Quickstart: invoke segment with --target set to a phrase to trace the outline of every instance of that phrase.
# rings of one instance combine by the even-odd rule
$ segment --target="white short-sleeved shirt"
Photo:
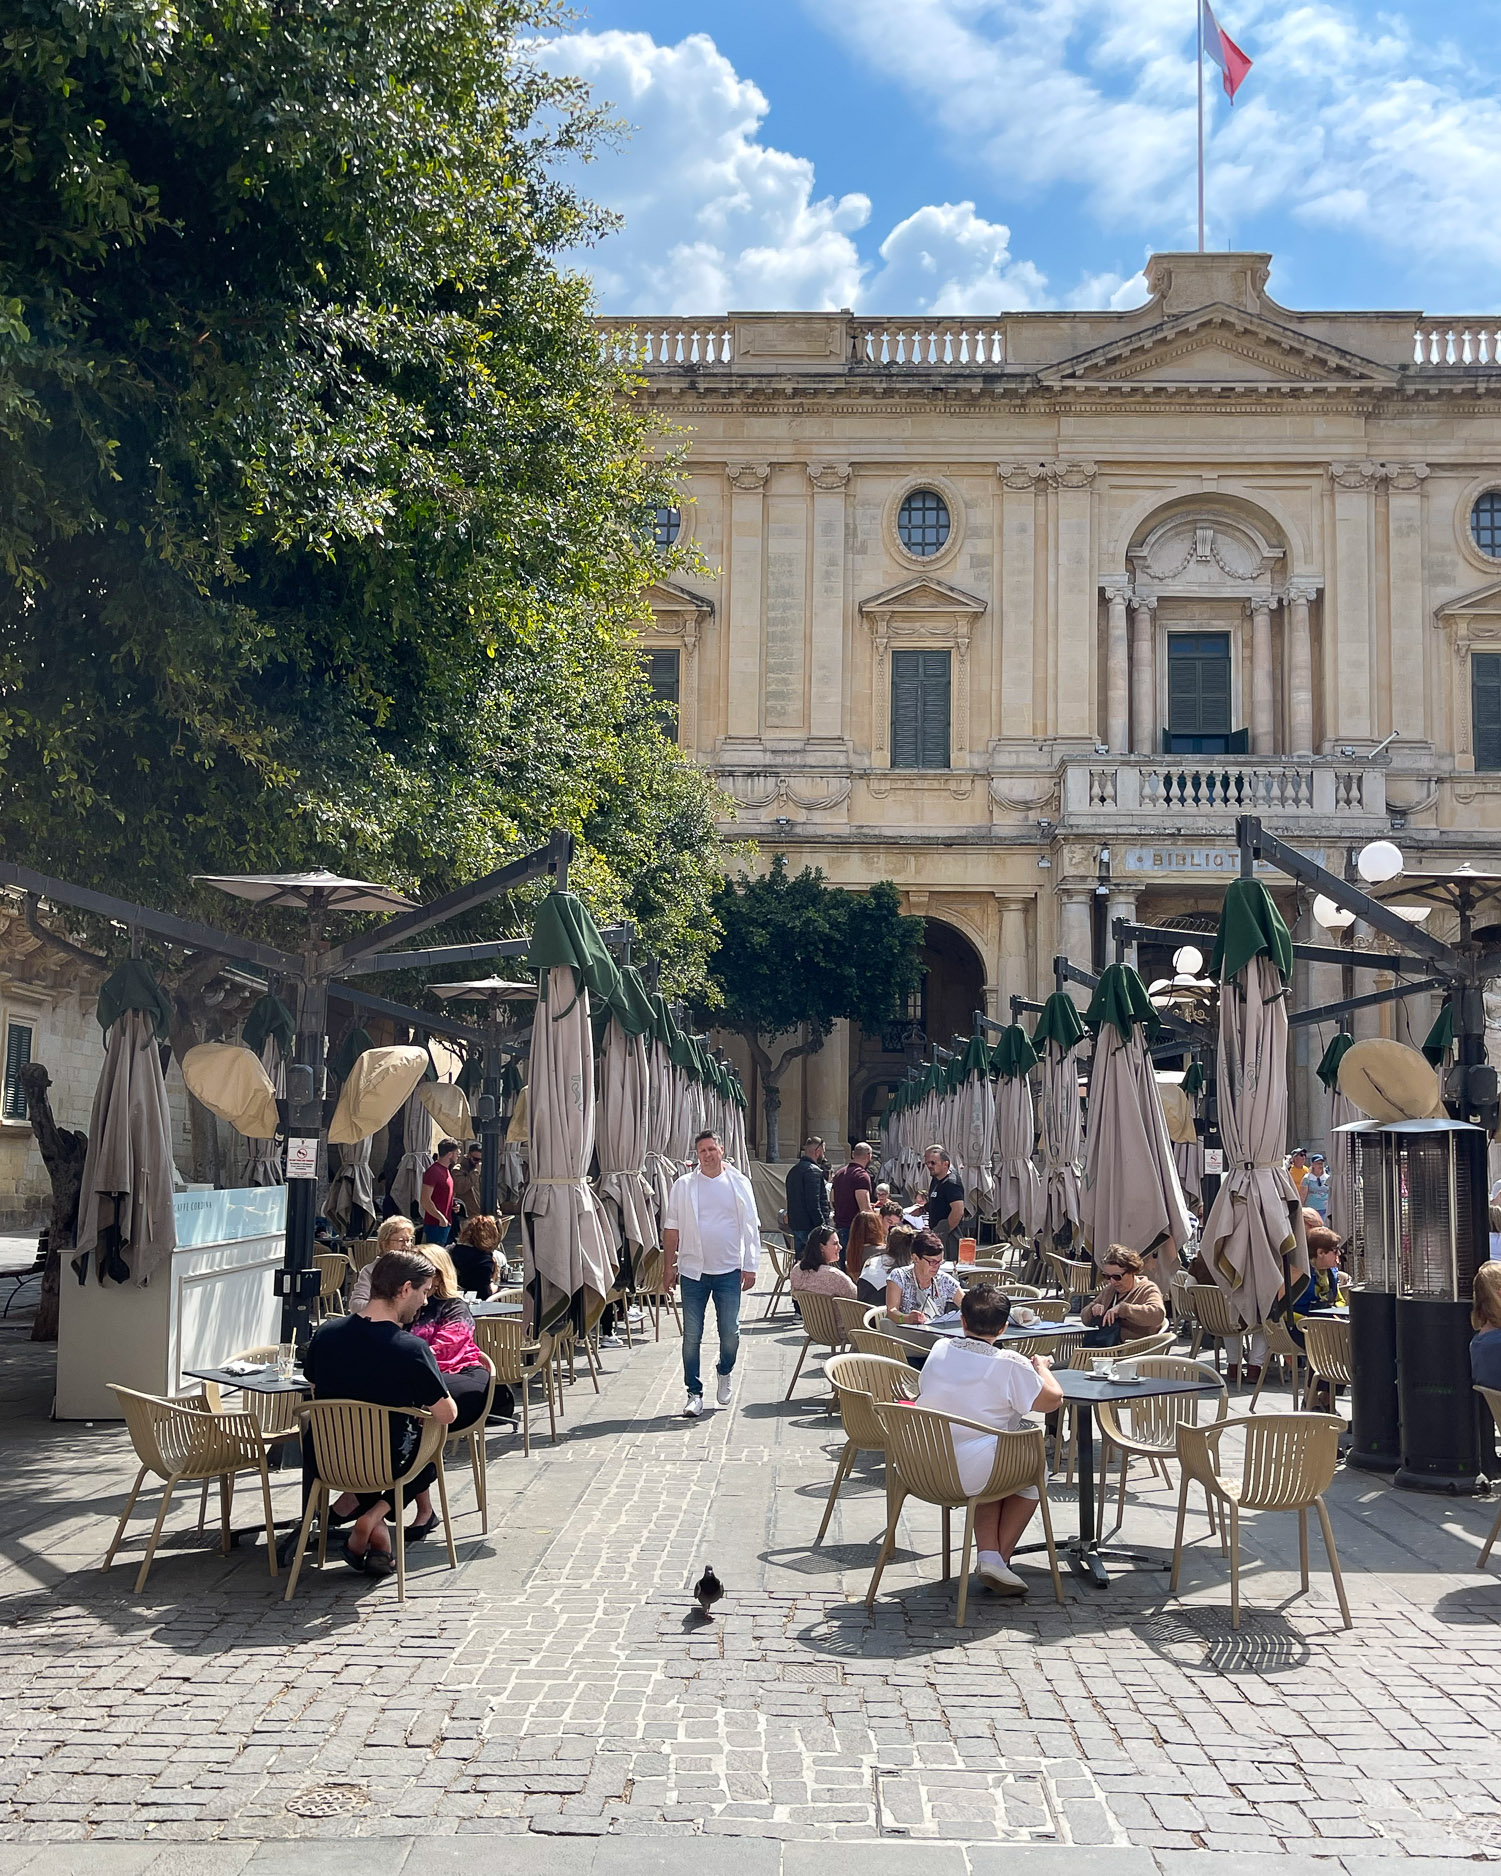
[[[1004,1431],[1022,1430],[1043,1384],[1028,1360],[1014,1353],[968,1337],[940,1341],[929,1354],[921,1374],[919,1406],[988,1424]],[[961,1482],[967,1491],[979,1490],[988,1476],[996,1453],[994,1440],[966,1429],[955,1429],[954,1442]],[[1018,1495],[1036,1497],[1034,1488]]]

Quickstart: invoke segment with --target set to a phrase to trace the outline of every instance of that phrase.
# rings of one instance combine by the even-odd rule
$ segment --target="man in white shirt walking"
[[[709,1299],[713,1297],[719,1340],[717,1403],[727,1407],[731,1398],[731,1378],[738,1352],[741,1293],[755,1288],[760,1246],[758,1216],[751,1182],[725,1159],[718,1135],[706,1130],[694,1140],[699,1169],[676,1180],[669,1198],[663,1232],[664,1282],[668,1288],[681,1277],[684,1376],[687,1394],[684,1415],[697,1418],[703,1409],[700,1350]]]

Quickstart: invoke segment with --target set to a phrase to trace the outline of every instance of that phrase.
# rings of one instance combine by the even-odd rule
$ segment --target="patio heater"
[[[1392,1470],[1398,1485],[1429,1491],[1470,1494],[1482,1485],[1487,1444],[1482,1437],[1480,1408],[1469,1377],[1470,1302],[1476,1268],[1489,1255],[1485,1129],[1442,1118],[1352,1127],[1355,1197],[1355,1287],[1351,1299],[1354,1449],[1349,1463],[1371,1470]]]

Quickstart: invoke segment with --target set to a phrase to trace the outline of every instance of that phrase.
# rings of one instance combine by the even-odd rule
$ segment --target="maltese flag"
[[[1251,69],[1253,62],[1220,27],[1211,8],[1210,0],[1201,0],[1203,44],[1205,53],[1221,71],[1224,91],[1232,104],[1237,90]]]

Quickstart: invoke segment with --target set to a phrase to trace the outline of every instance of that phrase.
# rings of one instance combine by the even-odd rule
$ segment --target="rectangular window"
[[[950,767],[950,652],[902,650],[891,653],[891,766],[895,769],[946,769]]]
[[[20,1079],[21,1071],[32,1059],[33,1028],[31,1024],[12,1021],[6,1024],[3,1087],[3,1097],[0,1101],[0,1116],[9,1121],[24,1121],[28,1119],[27,1101]]]
[[[1472,653],[1471,659],[1473,748],[1475,769],[1480,770],[1501,770],[1501,653]]]
[[[1167,754],[1225,754],[1245,751],[1245,734],[1232,730],[1231,636],[1227,633],[1169,633],[1168,638],[1168,726],[1163,741]]]
[[[650,687],[664,734],[671,739],[676,739],[680,705],[680,653],[676,650],[658,650],[646,653],[644,660]]]

